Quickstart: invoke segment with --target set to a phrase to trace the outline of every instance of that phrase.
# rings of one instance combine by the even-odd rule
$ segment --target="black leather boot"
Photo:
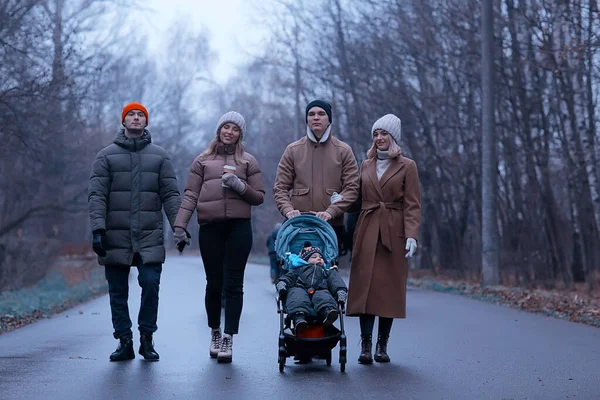
[[[358,362],[362,364],[370,364],[373,362],[372,351],[372,339],[371,335],[361,335],[361,352],[359,357]]]
[[[378,339],[376,346],[376,352],[374,357],[375,361],[381,363],[385,363],[390,362],[390,358],[387,352],[388,337],[383,336],[379,336]]]
[[[159,360],[159,355],[154,348],[153,337],[151,333],[141,334],[140,339],[140,343],[139,354],[143,356],[145,360],[151,361],[155,361]]]
[[[119,361],[130,360],[135,358],[132,339],[128,337],[118,339],[120,340],[117,348],[110,356],[110,361]]]

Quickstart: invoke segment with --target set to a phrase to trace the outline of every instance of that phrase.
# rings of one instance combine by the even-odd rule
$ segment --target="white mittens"
[[[342,195],[337,193],[338,192],[334,192],[330,199],[331,204],[333,204],[342,200],[343,200],[343,196]]]
[[[410,258],[413,256],[417,249],[417,243],[416,239],[412,238],[408,238],[406,242],[405,250],[409,251],[408,252],[405,256],[405,258]]]
[[[235,174],[229,173],[225,173],[222,177],[222,181],[225,186],[230,188],[234,190],[239,193],[242,193],[245,189],[245,185]]]

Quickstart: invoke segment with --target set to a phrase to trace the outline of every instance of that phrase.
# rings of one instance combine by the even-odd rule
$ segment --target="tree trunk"
[[[494,60],[493,47],[494,43],[493,24],[493,0],[484,0],[482,3],[483,7],[482,18],[482,145],[482,213],[483,217],[482,224],[482,266],[483,284],[488,285],[494,285],[499,283],[499,238],[497,222],[497,166],[496,143],[494,128]]]

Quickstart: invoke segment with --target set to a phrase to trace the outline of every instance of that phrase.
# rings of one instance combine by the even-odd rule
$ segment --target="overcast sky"
[[[146,13],[150,48],[156,49],[160,48],[167,29],[171,22],[178,16],[182,15],[189,16],[196,26],[204,25],[211,33],[211,46],[219,55],[219,62],[215,65],[214,76],[219,82],[223,82],[232,74],[236,67],[247,60],[246,50],[252,53],[258,52],[261,47],[261,40],[265,33],[256,24],[256,12],[252,5],[253,1],[245,0],[146,0],[143,6],[156,11]]]

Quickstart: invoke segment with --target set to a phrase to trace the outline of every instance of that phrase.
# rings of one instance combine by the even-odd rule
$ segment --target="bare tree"
[[[300,65],[303,93],[308,96],[329,92],[336,106],[336,128],[360,155],[369,145],[368,122],[385,112],[395,112],[403,119],[403,152],[418,162],[423,190],[422,267],[479,278],[483,267],[485,282],[510,282],[519,284],[570,285],[583,280],[591,290],[600,263],[598,225],[598,115],[596,87],[600,84],[598,61],[599,19],[596,0],[580,0],[572,2],[530,0],[518,3],[511,0],[495,1],[495,23],[481,26],[472,21],[483,10],[476,1],[423,0],[419,1],[376,0],[360,2],[324,0],[313,3],[311,9],[287,6],[288,16],[278,14],[275,23],[290,28],[293,20],[303,21],[298,36],[273,32],[270,49],[277,56],[262,59],[285,78],[271,88],[284,97],[279,101],[293,102],[293,91],[279,91],[279,87],[293,87],[293,65]],[[490,90],[493,80],[481,78],[486,71],[497,79],[494,93]],[[303,39],[295,44],[293,37],[312,38],[313,52]],[[497,212],[490,209],[489,200],[497,200]],[[489,22],[491,2],[487,2],[485,16]],[[481,131],[496,133],[482,141]],[[492,261],[481,257],[482,249]]]
[[[497,164],[495,131],[494,84],[495,67],[494,56],[494,34],[493,23],[494,5],[492,0],[485,0],[481,3],[483,8],[482,17],[482,130],[482,216],[482,268],[484,284],[493,285],[498,284],[500,280],[499,271],[499,238],[497,224]]]

